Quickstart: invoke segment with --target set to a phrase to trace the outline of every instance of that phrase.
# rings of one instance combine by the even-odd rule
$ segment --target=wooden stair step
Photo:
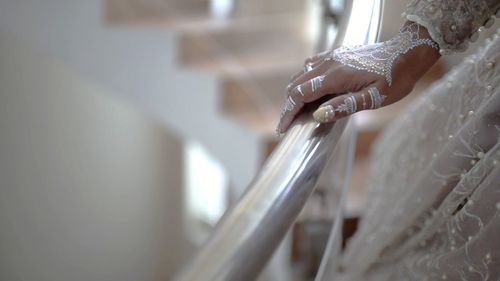
[[[280,112],[283,105],[285,93],[285,88],[288,83],[293,70],[290,69],[285,72],[261,74],[262,75],[242,78],[227,77],[222,79],[221,86],[221,112],[230,118],[251,129],[264,135],[274,134],[275,127],[277,124]]]
[[[302,0],[255,0],[251,1],[243,0],[105,0],[106,20],[111,23],[118,24],[159,24],[165,27],[177,29],[192,28],[206,28],[212,26],[218,26],[227,22],[232,22],[244,19],[300,13],[305,9],[306,1]]]
[[[188,68],[228,76],[247,76],[249,72],[259,72],[286,71],[301,64],[304,58],[312,53],[312,43],[308,37],[304,22],[298,15],[277,20],[263,21],[247,26],[243,29],[228,29],[205,31],[184,32],[180,38],[178,63]]]

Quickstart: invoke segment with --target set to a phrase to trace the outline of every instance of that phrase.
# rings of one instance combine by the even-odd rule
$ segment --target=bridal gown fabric
[[[358,230],[340,257],[340,264],[329,280],[353,281],[358,280],[500,280],[500,43],[500,30],[474,54],[470,56],[433,86],[405,113],[390,125],[378,139],[373,150],[368,202]],[[444,52],[461,51],[467,48],[467,41],[475,38],[475,31],[483,25],[490,26],[490,22],[500,6],[500,1],[454,0],[432,1],[419,0],[411,2],[406,12],[408,19],[425,26]]]

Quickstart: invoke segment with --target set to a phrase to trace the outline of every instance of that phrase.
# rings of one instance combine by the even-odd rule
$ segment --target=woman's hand
[[[418,80],[439,58],[437,44],[432,41],[426,29],[413,23],[407,23],[400,33],[388,41],[371,45],[344,47],[318,54],[306,60],[304,70],[294,75],[287,89],[287,98],[277,129],[278,133],[284,133],[305,104],[312,102],[326,95],[334,95],[334,97],[322,104],[313,114],[314,118],[321,123],[332,122],[361,110],[374,109],[394,103],[409,94]]]

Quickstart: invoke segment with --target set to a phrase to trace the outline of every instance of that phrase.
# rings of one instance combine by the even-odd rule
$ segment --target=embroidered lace
[[[426,38],[420,38],[418,24],[411,24],[401,29],[397,35],[388,41],[371,45],[345,46],[339,48],[332,51],[331,59],[339,62],[344,65],[360,70],[375,73],[384,77],[390,86],[392,83],[392,68],[396,59],[401,55],[406,53],[412,49],[422,45],[426,45],[438,50],[438,45],[430,39]]]
[[[477,38],[477,31],[483,25],[488,28],[492,26],[494,21],[494,13],[497,12],[497,16],[499,16],[500,1],[495,0],[414,0],[408,6],[405,14],[407,19],[426,27],[433,40],[438,43],[441,49],[445,50],[444,54],[449,51],[462,51],[466,49],[468,45],[468,41],[475,41]]]

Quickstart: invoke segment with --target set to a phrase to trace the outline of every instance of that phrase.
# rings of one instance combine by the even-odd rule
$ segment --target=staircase
[[[323,17],[318,13],[320,1],[294,0],[183,0],[105,0],[105,20],[113,27],[145,26],[167,30],[176,34],[177,44],[176,64],[179,68],[216,77],[218,88],[216,110],[244,128],[262,137],[265,147],[259,154],[262,159],[270,154],[277,142],[274,131],[283,102],[284,88],[288,83],[291,75],[301,68],[304,58],[312,54],[317,40],[319,22]],[[357,114],[358,138],[356,159],[347,207],[354,217],[360,214],[365,199],[364,180],[368,171],[368,157],[371,144],[381,130],[412,102],[417,95],[433,81],[442,75],[443,70],[441,65],[437,65],[421,82],[410,97],[392,106],[376,111],[368,111]],[[399,24],[395,18],[388,17],[385,21],[381,38],[385,38],[396,32]],[[315,217],[307,209],[317,209],[317,202],[312,201],[306,205],[304,217]],[[393,12],[385,11],[388,15],[403,8],[398,3]],[[330,188],[328,183],[323,183],[318,190]]]
[[[319,17],[315,12],[320,1],[293,0],[46,0],[0,1],[0,32],[14,35],[26,45],[73,69],[87,79],[99,84],[115,97],[125,100],[157,117],[164,124],[186,139],[194,139],[204,144],[226,167],[232,180],[234,197],[241,193],[255,174],[264,157],[271,151],[277,141],[274,130],[282,105],[284,90],[290,76],[301,67],[303,59],[312,53]],[[363,181],[366,177],[368,148],[377,134],[411,99],[383,110],[358,114],[360,126],[352,192],[347,207],[357,216],[363,205]],[[432,73],[427,81],[431,81],[440,75],[439,69]],[[311,218],[306,205],[305,219]],[[326,183],[318,189],[329,189]],[[317,203],[310,201],[312,209]]]
[[[105,0],[106,19],[112,26],[141,25],[157,26],[176,33],[178,40],[177,64],[184,69],[192,70],[217,76],[220,87],[220,99],[219,110],[229,118],[239,123],[260,135],[272,136],[282,104],[284,88],[293,72],[300,68],[304,58],[313,52],[313,41],[309,31],[306,11],[313,1],[295,0],[260,0],[256,1],[234,0],[189,0],[185,1],[167,0]]]

